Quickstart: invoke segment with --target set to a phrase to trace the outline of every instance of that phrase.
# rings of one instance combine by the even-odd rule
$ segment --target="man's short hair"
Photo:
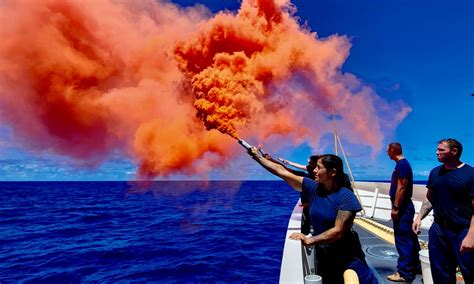
[[[438,144],[445,143],[449,146],[450,150],[451,149],[455,148],[459,150],[458,151],[456,155],[456,156],[459,160],[462,154],[463,148],[463,147],[461,143],[455,139],[451,138],[447,138],[445,139],[441,139],[438,143]]]
[[[398,142],[393,142],[389,144],[389,149],[390,147],[393,151],[395,155],[401,155],[402,153],[402,145]]]

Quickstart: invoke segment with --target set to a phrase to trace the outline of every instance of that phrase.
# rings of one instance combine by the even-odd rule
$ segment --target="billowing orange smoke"
[[[1,120],[13,128],[16,138],[33,149],[52,151],[92,163],[101,162],[114,152],[122,151],[140,162],[140,174],[147,176],[165,175],[180,171],[186,174],[200,173],[215,165],[221,165],[229,150],[230,141],[225,137],[206,131],[199,120],[195,118],[195,110],[185,95],[185,88],[176,84],[182,80],[182,76],[170,54],[175,41],[184,40],[196,23],[204,20],[208,12],[202,8],[182,10],[173,5],[154,1],[113,1],[103,0],[88,2],[86,6],[82,1],[48,0],[31,2],[27,0],[1,2],[0,55],[0,98]]]
[[[258,141],[289,138],[296,143],[307,142],[316,148],[321,135],[331,131],[331,123],[327,117],[334,108],[340,115],[339,126],[351,142],[370,145],[376,150],[380,149],[384,132],[393,129],[411,110],[402,103],[388,104],[353,75],[341,73],[341,67],[349,53],[350,43],[345,36],[333,36],[323,39],[301,26],[292,15],[295,8],[285,0],[244,0],[238,13],[222,12],[210,18],[210,12],[201,6],[185,9],[165,1],[126,1],[98,0],[85,4],[76,0],[48,0],[32,2],[28,0],[12,0],[0,2],[0,39],[0,120],[13,129],[16,139],[24,145],[36,150],[46,150],[94,163],[100,162],[116,151],[121,151],[139,162],[139,175],[152,177],[173,174],[204,174],[211,168],[225,166],[236,148],[236,142],[212,129],[234,136],[252,137]]]
[[[202,25],[192,38],[181,42],[175,49],[175,54],[179,67],[188,78],[196,99],[194,103],[200,117],[208,129],[217,129],[238,138],[236,133],[253,126],[253,133],[263,138],[273,134],[291,134],[297,138],[305,135],[316,144],[321,134],[328,131],[328,122],[325,116],[335,110],[343,114],[343,126],[351,135],[347,136],[355,142],[367,143],[376,149],[380,148],[382,139],[381,122],[377,116],[374,101],[377,97],[370,88],[365,86],[350,74],[342,74],[340,69],[349,53],[350,44],[347,38],[342,36],[334,36],[319,40],[315,34],[300,26],[291,14],[293,7],[284,1],[277,5],[274,1],[260,1],[244,0],[238,14],[221,13]],[[394,112],[405,117],[410,108],[397,105]],[[249,125],[250,120],[254,126]]]

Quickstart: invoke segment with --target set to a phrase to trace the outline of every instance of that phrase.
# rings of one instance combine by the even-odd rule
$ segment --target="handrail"
[[[305,253],[304,246],[302,249],[302,242],[289,239],[289,236],[293,233],[297,232],[301,232],[301,221],[303,209],[302,205],[300,201],[298,201],[295,206],[293,210],[288,224],[284,247],[282,260],[280,272],[280,276],[279,283],[303,283],[305,274],[305,266],[308,270],[310,269],[307,263],[304,265],[303,261],[304,257],[303,253]]]

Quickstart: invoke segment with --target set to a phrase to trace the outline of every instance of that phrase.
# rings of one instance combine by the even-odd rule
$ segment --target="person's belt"
[[[468,229],[469,227],[469,225],[466,226],[452,221],[445,218],[439,217],[435,217],[434,220],[434,222],[450,230],[458,232],[464,229]]]

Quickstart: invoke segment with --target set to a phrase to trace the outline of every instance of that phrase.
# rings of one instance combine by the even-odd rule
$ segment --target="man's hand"
[[[418,218],[416,218],[412,225],[412,229],[414,233],[418,235],[419,233],[420,235],[421,220]]]
[[[474,237],[473,235],[468,233],[464,239],[463,240],[461,244],[460,250],[461,254],[465,252],[474,251]]]
[[[273,159],[272,158],[270,154],[266,153],[262,156],[265,158],[269,160]]]
[[[284,159],[279,157],[278,160],[284,164],[289,164],[288,160]]]
[[[398,220],[399,218],[399,208],[393,207],[391,211],[391,216],[392,220]]]

